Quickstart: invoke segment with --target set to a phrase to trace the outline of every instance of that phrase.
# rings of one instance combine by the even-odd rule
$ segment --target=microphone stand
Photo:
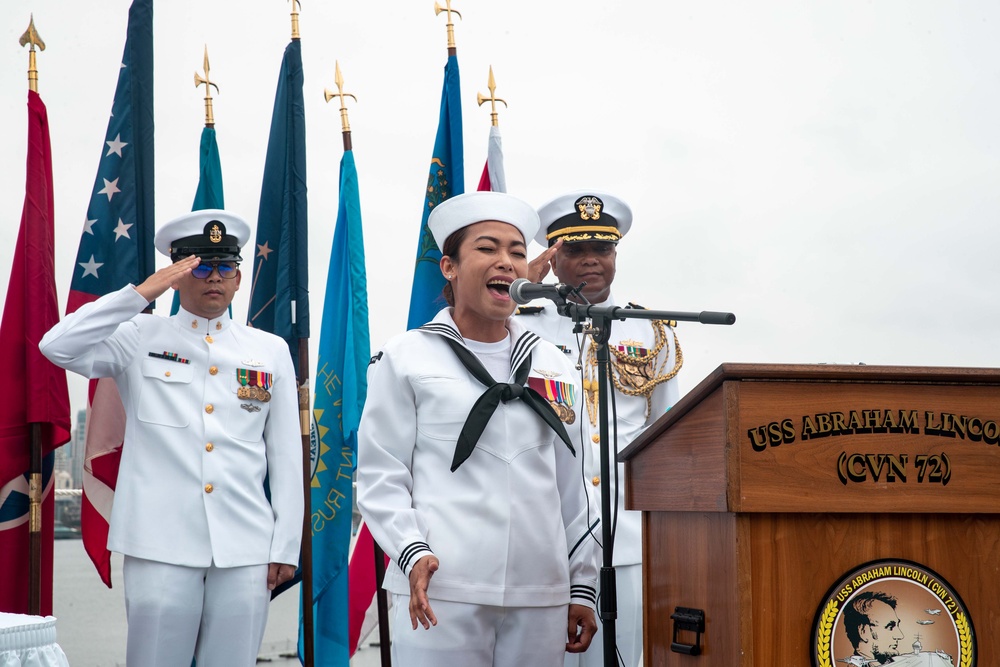
[[[586,303],[567,301],[561,294],[548,297],[556,304],[558,314],[573,319],[578,330],[583,332],[583,321],[589,318],[592,322],[592,327],[588,331],[597,346],[598,384],[600,455],[600,474],[602,479],[610,481],[610,455],[608,445],[608,399],[607,392],[610,362],[609,340],[613,320],[639,319],[688,321],[706,324],[731,325],[736,321],[735,314],[709,311],[693,312],[680,312],[625,308],[614,306],[597,306],[587,303],[581,292],[583,284],[571,292]],[[616,572],[613,563],[613,543],[611,513],[611,483],[601,484],[601,512],[603,555],[600,577],[600,606],[599,613],[603,626],[604,667],[614,667],[618,665],[616,635],[617,603]]]

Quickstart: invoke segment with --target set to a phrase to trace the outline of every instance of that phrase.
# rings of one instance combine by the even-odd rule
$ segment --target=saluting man
[[[617,493],[618,514],[613,556],[616,572],[617,600],[616,643],[622,666],[638,666],[642,651],[642,629],[641,512],[624,510],[624,464],[618,464],[618,484],[600,477],[599,391],[596,349],[589,337],[573,333],[574,322],[558,314],[554,303],[520,308],[518,321],[559,347],[573,363],[580,359],[586,409],[579,424],[584,440],[594,447],[593,455],[584,459],[588,464],[587,476],[598,492],[603,484],[611,484],[612,494]],[[541,225],[535,238],[546,250],[531,263],[530,280],[541,281],[551,269],[559,281],[575,287],[586,282],[582,292],[588,303],[600,306],[620,305],[610,291],[616,274],[617,243],[631,228],[632,211],[624,201],[607,193],[587,190],[561,195],[538,209]],[[609,375],[615,391],[614,404],[617,415],[617,450],[625,448],[641,431],[665,412],[679,397],[676,376],[684,360],[671,322],[630,319],[614,322],[611,330]],[[567,655],[566,665],[603,666],[603,633],[600,629],[586,654]],[[611,460],[615,461],[614,421],[604,446],[611,448]],[[615,419],[610,405],[608,418]]]
[[[189,667],[193,655],[199,665],[254,666],[265,626],[271,589],[293,576],[299,556],[304,508],[301,452],[294,370],[286,343],[276,336],[232,322],[228,310],[241,281],[240,250],[251,234],[247,222],[229,212],[209,209],[185,214],[160,228],[154,245],[174,262],[136,286],[129,285],[78,309],[44,335],[39,348],[54,363],[89,378],[113,377],[126,413],[124,440],[107,548],[125,555],[123,569],[128,627],[127,663],[147,667]],[[171,286],[179,292],[180,311],[169,319],[141,312]],[[269,476],[270,499],[265,495],[264,476]]]

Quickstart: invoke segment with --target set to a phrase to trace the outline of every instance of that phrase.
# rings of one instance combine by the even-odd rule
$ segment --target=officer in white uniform
[[[359,429],[358,506],[373,535],[392,560],[383,586],[393,594],[393,661],[408,667],[482,667],[561,666],[566,651],[585,651],[596,628],[593,609],[596,597],[599,511],[594,494],[581,475],[587,458],[578,438],[569,436],[564,427],[579,418],[581,396],[574,368],[561,352],[509,318],[515,306],[508,293],[510,282],[527,273],[527,245],[538,226],[537,214],[529,204],[504,193],[480,192],[454,196],[434,209],[428,224],[444,254],[440,265],[447,281],[446,296],[454,307],[442,309],[431,323],[388,341],[370,366],[368,396]]]
[[[560,348],[568,360],[580,363],[586,408],[578,426],[584,440],[594,447],[588,461],[587,477],[598,492],[604,484],[611,484],[613,512],[617,495],[617,526],[613,551],[617,591],[616,640],[620,663],[626,667],[638,666],[642,650],[642,551],[641,512],[624,510],[624,464],[617,465],[617,480],[603,480],[600,475],[600,448],[596,351],[590,339],[574,332],[571,318],[560,316],[551,300],[519,309],[517,320]],[[598,306],[619,306],[610,289],[616,273],[616,245],[632,226],[632,211],[625,202],[609,194],[590,190],[561,195],[538,209],[541,225],[535,239],[547,250],[532,262],[531,280],[540,281],[551,268],[558,281],[574,286],[587,282],[582,292],[587,301]],[[610,344],[611,362],[610,374],[615,387],[614,415],[609,402],[609,446],[612,462],[616,459],[615,443],[611,441],[617,426],[617,450],[623,449],[643,430],[680,398],[675,378],[684,360],[671,322],[628,319],[613,321]],[[584,665],[588,667],[603,665],[603,636],[600,629],[588,652],[579,656],[567,656],[566,666]]]
[[[127,663],[144,667],[190,667],[192,655],[200,665],[254,666],[266,623],[270,590],[293,575],[299,556],[303,518],[302,455],[294,371],[285,341],[273,335],[232,322],[227,310],[240,283],[240,250],[251,230],[241,218],[221,210],[199,210],[164,224],[155,237],[156,248],[174,261],[138,286],[129,285],[80,308],[46,333],[39,348],[52,362],[89,378],[112,377],[116,382],[127,417],[107,548],[125,555],[123,568],[128,626]],[[171,286],[179,291],[181,310],[169,319],[142,312]],[[264,490],[265,475],[269,480],[270,500]]]

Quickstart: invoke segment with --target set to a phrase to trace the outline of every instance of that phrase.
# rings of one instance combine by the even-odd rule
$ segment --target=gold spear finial
[[[345,97],[350,97],[357,103],[357,98],[352,94],[343,92],[344,82],[339,65],[339,61],[335,61],[335,82],[337,86],[338,92],[334,93],[328,89],[324,89],[325,100],[328,102],[335,97],[339,97],[341,105],[340,110],[342,125],[342,132],[344,136],[344,146],[345,150],[351,150],[350,134],[351,130],[349,124],[347,111]]]
[[[452,9],[451,4],[451,0],[445,0],[446,5],[443,9],[437,1],[434,6],[436,16],[443,12],[447,12],[447,32],[449,55],[453,55],[456,48],[454,33],[454,26],[451,15],[455,14],[462,18],[460,13],[456,10]]]
[[[495,92],[496,86],[492,66],[489,69],[488,88],[490,92],[490,97],[484,97],[481,93],[477,93],[477,97],[478,105],[481,106],[487,100],[491,102],[491,121],[493,126],[498,126],[498,113],[496,107],[496,102],[501,102],[507,107],[506,101],[495,96]]]
[[[291,39],[296,40],[300,39],[299,24],[299,12],[301,8],[301,4],[300,0],[290,0],[292,5],[291,16]]]
[[[217,94],[219,89],[216,83],[210,80],[210,68],[206,43],[204,51],[204,60],[203,65],[204,73],[204,77],[200,76],[196,71],[194,78],[196,88],[203,84],[206,86],[205,105],[205,126],[210,128],[214,127],[213,100],[211,92],[211,87],[215,87]]]
[[[36,45],[39,50],[45,50],[45,45],[38,34],[33,22],[33,12],[30,16],[29,26],[24,34],[20,37],[19,42],[22,47],[26,45],[30,44],[29,53],[29,62],[28,75],[29,89],[34,92],[38,93],[38,75],[36,57]]]

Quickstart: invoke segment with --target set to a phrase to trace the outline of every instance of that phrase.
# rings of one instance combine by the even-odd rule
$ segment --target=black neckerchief
[[[431,323],[419,329],[442,335],[463,365],[477,380],[487,388],[473,406],[459,435],[451,467],[452,473],[467,460],[473,451],[487,424],[501,402],[520,399],[549,425],[575,456],[575,450],[563,425],[548,401],[526,385],[531,364],[531,348],[538,337],[534,334],[527,334],[519,338],[512,352],[512,361],[519,356],[524,356],[514,373],[514,383],[496,382],[479,360],[462,342],[461,336],[450,326],[438,323]]]

